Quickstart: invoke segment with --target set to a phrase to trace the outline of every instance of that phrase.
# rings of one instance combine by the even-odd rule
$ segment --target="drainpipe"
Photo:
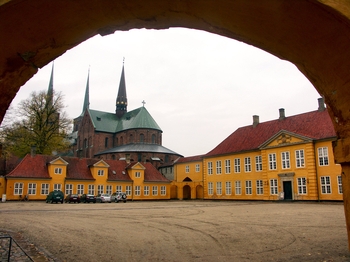
[[[313,141],[314,148],[315,158],[314,157],[315,165],[316,178],[316,182],[317,198],[318,202],[320,202],[320,195],[319,184],[319,180],[317,168],[318,161],[317,160],[317,150],[315,146],[315,142]]]

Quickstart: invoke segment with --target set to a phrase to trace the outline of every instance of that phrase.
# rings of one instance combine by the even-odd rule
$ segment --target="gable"
[[[262,149],[274,147],[279,147],[286,146],[294,144],[307,143],[313,141],[310,138],[293,133],[285,130],[281,130],[266,141],[258,148]]]
[[[67,166],[68,164],[69,163],[60,157],[57,158],[49,162],[51,163],[48,164],[53,165],[60,165]]]
[[[137,163],[133,165],[130,167],[129,168],[133,170],[145,170],[146,169],[141,163],[137,162]]]
[[[110,166],[103,160],[101,160],[99,161],[92,166],[97,167],[103,168],[103,167],[107,168]]]

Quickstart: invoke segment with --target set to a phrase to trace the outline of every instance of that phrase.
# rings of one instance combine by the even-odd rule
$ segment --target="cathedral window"
[[[129,141],[131,143],[135,142],[134,141],[134,138],[132,134],[130,134]]]
[[[156,142],[156,135],[154,134],[152,134],[152,143],[155,144]]]
[[[105,140],[105,148],[109,147],[108,146],[108,137],[106,137]]]
[[[140,142],[143,143],[144,143],[144,134],[140,134]]]

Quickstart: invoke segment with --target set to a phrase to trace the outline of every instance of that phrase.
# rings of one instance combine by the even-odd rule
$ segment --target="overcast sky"
[[[163,146],[185,156],[204,154],[211,150],[239,127],[253,124],[252,115],[259,115],[261,123],[278,118],[280,108],[285,108],[286,116],[317,110],[319,95],[310,82],[290,62],[284,61],[252,46],[227,38],[201,31],[177,28],[166,30],[133,30],[126,32],[120,32],[104,37],[96,36],[86,41],[55,60],[54,65],[54,90],[63,94],[68,116],[72,118],[79,116],[82,111],[83,102],[89,66],[90,66],[90,108],[102,111],[115,112],[115,102],[119,85],[123,60],[125,56],[125,72],[128,102],[128,111],[141,107],[143,99],[146,103],[145,106],[163,131]],[[14,106],[34,91],[47,90],[51,71],[52,63],[42,69],[20,89],[12,104]]]

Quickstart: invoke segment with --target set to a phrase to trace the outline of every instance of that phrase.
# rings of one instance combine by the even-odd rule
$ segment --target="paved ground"
[[[34,246],[51,261],[350,261],[350,255],[348,248],[344,212],[342,203],[306,203],[209,201],[130,202],[126,203],[86,204],[47,204],[43,202],[12,202],[0,203],[0,229],[13,231],[22,236],[28,245]]]

